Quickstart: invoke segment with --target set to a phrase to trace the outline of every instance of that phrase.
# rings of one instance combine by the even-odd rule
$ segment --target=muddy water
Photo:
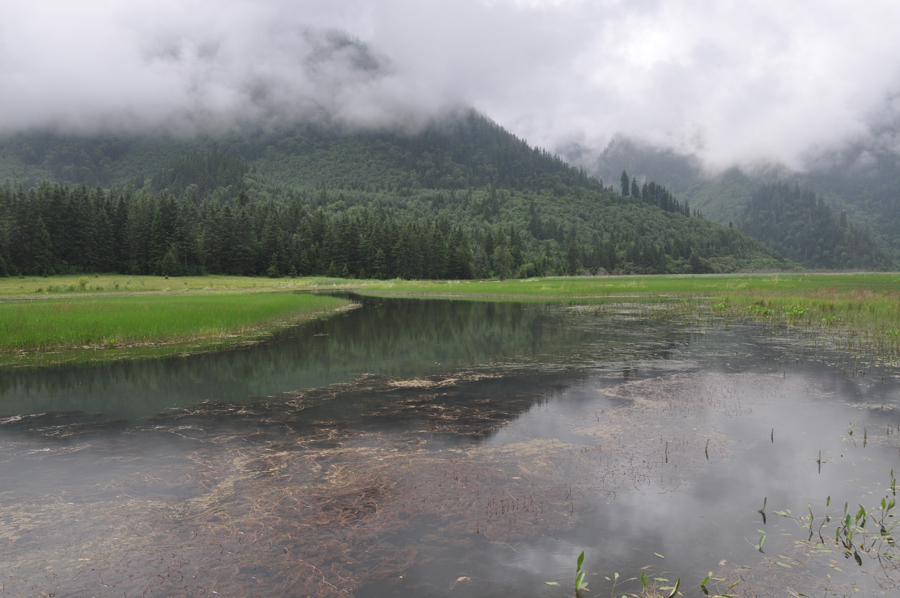
[[[788,335],[750,326],[702,327],[637,316],[628,309],[567,308],[531,305],[365,300],[361,308],[327,321],[296,328],[263,345],[186,359],[4,374],[0,382],[0,596],[119,596],[572,596],[576,556],[583,550],[591,596],[641,592],[641,571],[659,589],[681,578],[684,595],[702,595],[700,581],[712,572],[708,590],[746,595],[841,594],[894,595],[898,578],[891,545],[848,552],[834,541],[838,520],[864,506],[870,515],[891,492],[891,468],[900,469],[900,423],[897,379],[875,367],[856,377],[840,365],[841,358]]]

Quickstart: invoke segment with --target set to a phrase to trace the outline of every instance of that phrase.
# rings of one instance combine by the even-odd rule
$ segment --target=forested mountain
[[[797,172],[775,165],[757,167],[749,174],[735,168],[712,175],[704,172],[699,161],[695,157],[681,155],[670,150],[643,145],[627,139],[617,139],[609,145],[589,171],[596,176],[613,177],[623,166],[641,179],[653,179],[665,185],[680,197],[702,212],[705,217],[723,224],[741,219],[755,191],[762,186],[778,186],[780,181],[789,181],[816,193],[821,200],[836,213],[845,212],[848,220],[860,231],[866,231],[874,244],[896,264],[900,262],[900,172],[900,156],[875,136],[838,151],[817,157],[804,172]],[[813,228],[801,235],[791,233],[790,244],[800,238],[811,239],[814,244],[821,235]],[[846,264],[842,267],[865,267],[878,257],[870,253],[861,262]],[[804,253],[816,254],[816,246],[801,248]],[[812,225],[812,221],[792,223],[794,227]]]
[[[741,230],[760,240],[787,257],[811,268],[830,269],[864,268],[871,270],[887,270],[895,268],[889,258],[882,252],[869,235],[849,222],[844,212],[837,216],[813,191],[803,190],[796,183],[793,189],[786,184],[764,184],[754,191],[745,212],[738,221]]]
[[[849,219],[870,231],[877,242],[888,251],[895,262],[900,262],[900,183],[900,156],[897,152],[896,138],[898,131],[887,131],[883,134],[890,139],[883,143],[877,139],[859,143],[846,148],[842,152],[822,157],[819,162],[813,164],[808,174],[800,178],[801,184],[820,189],[827,199],[837,210],[846,211]]]
[[[108,140],[18,136],[0,145],[0,171],[13,174],[0,193],[0,274],[104,271],[165,274],[202,273],[328,275],[354,277],[456,278],[609,272],[705,272],[794,266],[741,232],[699,218],[661,184],[631,181],[624,195],[540,149],[533,148],[481,116],[470,113],[412,135],[390,132],[348,132],[307,124],[277,133],[259,132],[191,142],[153,138]]]
[[[220,187],[237,181],[234,158],[240,157],[269,184],[293,188],[327,188],[401,191],[418,189],[461,189],[486,187],[561,191],[573,186],[599,189],[599,183],[546,151],[532,147],[474,111],[436,123],[417,134],[410,135],[389,131],[345,131],[329,126],[304,124],[287,127],[277,132],[247,130],[217,139],[181,140],[169,137],[103,138],[61,137],[48,134],[17,135],[0,141],[0,183],[28,188],[46,181],[84,184],[91,186],[141,189],[150,178],[155,189],[166,188],[176,194],[185,190],[184,175],[190,170],[204,189],[210,176],[228,176],[217,181]],[[186,155],[198,159],[215,142],[219,151],[202,157],[213,162],[208,165],[191,164]]]

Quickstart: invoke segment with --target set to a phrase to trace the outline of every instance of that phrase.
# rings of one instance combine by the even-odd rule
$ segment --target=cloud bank
[[[711,167],[773,159],[798,167],[812,154],[870,134],[873,125],[898,122],[900,89],[900,3],[874,0],[853,3],[812,0],[743,2],[723,0],[453,0],[305,1],[267,0],[99,0],[88,3],[34,0],[28,3],[6,3],[0,11],[0,130],[7,133],[39,128],[78,133],[159,130],[188,134],[249,124],[276,125],[284,121],[317,120],[358,127],[415,126],[462,106],[473,106],[529,142],[551,149],[577,146],[588,153],[601,150],[617,133],[700,156]]]

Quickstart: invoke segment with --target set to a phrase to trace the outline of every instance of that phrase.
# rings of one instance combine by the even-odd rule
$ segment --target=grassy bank
[[[827,292],[842,293],[855,293],[860,290],[882,293],[900,293],[900,273],[819,274],[815,273],[790,274],[773,274],[697,275],[617,276],[611,277],[567,277],[497,281],[371,281],[355,285],[363,294],[415,296],[445,296],[491,298],[530,298],[559,299],[678,296],[677,297],[732,294],[762,294],[776,296]]]
[[[97,293],[76,297],[51,298],[42,300],[9,300],[0,302],[0,365],[42,365],[73,361],[88,361],[183,354],[215,349],[258,340],[287,325],[334,311],[348,305],[347,301],[332,297],[284,293],[262,293],[233,292],[221,294],[139,295],[120,294],[102,295]]]
[[[275,291],[311,290],[330,287],[347,282],[339,279],[315,278],[281,278],[277,279],[233,276],[204,276],[169,278],[154,276],[94,275],[67,275],[47,277],[16,277],[0,278],[0,301],[11,299],[35,299],[61,297],[84,297],[90,295],[159,295],[253,293],[267,293]]]

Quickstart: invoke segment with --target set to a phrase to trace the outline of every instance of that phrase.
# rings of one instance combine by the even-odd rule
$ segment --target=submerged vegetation
[[[171,378],[134,375],[134,387],[158,387],[167,404],[127,424],[102,401],[77,403],[80,412],[38,411],[31,383],[23,410],[0,417],[6,484],[0,495],[0,565],[9,572],[2,590],[15,596],[31,589],[76,596],[183,594],[365,596],[493,596],[512,589],[519,595],[572,598],[572,560],[584,548],[591,561],[577,560],[573,587],[585,596],[776,595],[787,576],[829,573],[826,550],[854,569],[834,574],[837,584],[862,578],[880,565],[870,546],[881,537],[871,505],[839,534],[838,541],[850,540],[862,563],[834,543],[835,531],[826,527],[825,544],[797,544],[773,528],[794,521],[773,516],[758,534],[758,506],[805,512],[771,491],[781,483],[831,475],[827,492],[855,504],[846,471],[882,444],[896,457],[896,436],[879,423],[892,417],[880,411],[845,420],[846,406],[818,401],[832,381],[783,374],[782,364],[807,356],[791,338],[811,311],[796,298],[834,281],[833,293],[849,293],[865,283],[871,294],[897,295],[897,281],[888,276],[796,277],[749,276],[576,278],[444,284],[236,278],[158,279],[90,278],[11,279],[0,283],[1,307],[131,302],[240,301],[304,296],[260,291],[294,288],[406,292],[435,297],[441,289],[480,288],[496,303],[365,300],[366,308],[301,329],[303,341],[258,346],[238,360],[226,355],[159,364]],[[751,293],[746,284],[773,298],[783,286],[785,305],[756,306],[774,333],[747,326],[725,329],[748,309],[722,297]],[[839,433],[804,436],[809,444],[791,452],[781,442],[814,412],[835,408],[841,412]],[[235,387],[250,365],[268,379],[294,371],[294,376],[268,386],[251,384],[228,396],[209,381]],[[201,400],[173,402],[176,379],[204,388]],[[768,471],[770,453],[750,464],[744,446],[784,454],[784,468]],[[59,367],[68,384],[79,388],[104,385]],[[732,350],[760,342],[738,359],[744,371],[728,371]],[[58,481],[46,472],[76,469],[87,481]],[[229,378],[218,369],[204,379],[196,366],[202,361],[225,364]],[[731,490],[731,496],[712,508],[696,498]],[[144,397],[122,385],[109,394],[138,403]],[[534,300],[556,305],[517,305],[532,285]],[[37,379],[44,373],[19,370],[5,378]],[[311,373],[338,369],[341,377],[311,380]],[[791,585],[812,596],[817,582]],[[22,479],[15,474],[33,470],[44,474]],[[552,578],[566,583],[558,589],[545,585]],[[769,352],[770,339],[788,340]],[[400,365],[386,375],[385,361]],[[768,418],[778,413],[777,434]],[[341,358],[364,356],[345,366]]]
[[[900,357],[900,274],[786,274],[782,273],[709,276],[639,276],[623,277],[530,279],[518,281],[386,282],[361,284],[356,287],[359,293],[388,296],[449,297],[488,300],[536,300],[577,303],[598,303],[647,302],[659,304],[662,308],[652,312],[653,317],[714,317],[729,322],[751,320],[779,327],[787,327],[823,332],[840,339],[845,349],[870,352],[889,359]]]

